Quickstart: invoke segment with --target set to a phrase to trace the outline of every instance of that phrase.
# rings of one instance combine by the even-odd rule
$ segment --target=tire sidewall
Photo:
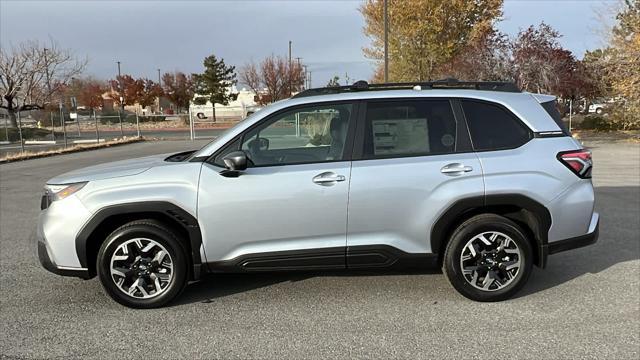
[[[173,299],[180,294],[185,287],[188,273],[187,262],[184,249],[171,233],[163,229],[150,225],[142,224],[138,224],[129,227],[125,227],[117,230],[108,237],[102,245],[98,255],[96,267],[98,276],[101,282],[103,287],[112,298],[121,304],[129,307],[138,308],[152,308],[162,306]],[[112,279],[110,271],[110,265],[111,257],[117,248],[123,243],[134,238],[149,238],[161,244],[167,251],[171,257],[173,264],[173,276],[168,286],[163,293],[155,297],[147,299],[141,299],[132,297],[125,294],[119,289]]]
[[[455,232],[449,244],[444,261],[444,266],[447,276],[452,284],[462,295],[473,300],[480,301],[501,301],[509,298],[522,288],[527,281],[532,269],[533,261],[533,251],[531,245],[524,234],[515,223],[504,219],[505,221],[492,222],[484,221],[469,224]],[[462,272],[460,265],[460,257],[464,247],[474,236],[488,231],[500,232],[510,237],[516,243],[520,250],[521,260],[521,266],[514,280],[508,285],[501,289],[493,291],[484,291],[476,288],[466,281]]]

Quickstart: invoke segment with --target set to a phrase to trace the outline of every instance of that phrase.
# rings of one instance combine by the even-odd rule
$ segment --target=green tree
[[[194,94],[193,78],[179,71],[174,72],[176,73],[166,73],[162,76],[163,92],[166,97],[174,104],[176,105],[178,112],[182,109],[188,108]]]
[[[469,43],[482,34],[485,34],[502,15],[503,0],[388,0],[389,38],[389,80],[394,81],[412,81],[433,79],[438,68],[452,59]],[[368,0],[359,8],[365,20],[364,32],[372,41],[371,46],[364,49],[366,56],[380,61],[383,60],[384,42],[383,0]],[[374,81],[381,81],[383,63],[379,62]]]
[[[339,76],[338,75],[334,75],[334,77],[329,80],[326,86],[327,87],[337,87],[341,86],[339,82],[340,80]]]
[[[230,87],[236,83],[236,79],[235,66],[229,66],[225,64],[224,59],[217,59],[215,55],[210,55],[204,59],[204,73],[192,75],[194,81],[196,96],[194,100],[195,104],[204,105],[209,100],[213,106],[213,118],[216,122],[215,104],[228,105],[229,101],[235,100],[237,95],[230,92]]]

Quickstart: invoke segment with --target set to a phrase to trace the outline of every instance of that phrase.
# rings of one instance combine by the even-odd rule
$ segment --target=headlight
[[[50,184],[45,185],[45,195],[49,202],[63,199],[75,193],[84,187],[88,182],[78,182],[80,183],[64,184],[58,185]]]

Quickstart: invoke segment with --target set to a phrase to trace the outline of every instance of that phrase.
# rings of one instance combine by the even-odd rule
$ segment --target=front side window
[[[477,101],[463,100],[462,105],[472,140],[474,149],[479,151],[509,149],[519,147],[528,141],[531,137],[530,131],[514,115],[504,108],[495,104]]]
[[[296,109],[277,115],[244,134],[240,147],[247,155],[254,166],[265,166],[337,161],[344,159],[347,140],[347,133],[353,116],[352,104],[341,104],[319,105]]]
[[[370,102],[367,107],[365,123],[364,152],[364,158],[379,158],[443,154],[455,152],[456,142],[456,123],[449,100],[400,100],[398,101]]]

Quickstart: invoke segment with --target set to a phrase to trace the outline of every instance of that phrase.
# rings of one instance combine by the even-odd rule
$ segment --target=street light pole
[[[121,71],[121,62],[119,61],[117,61],[118,71],[118,81],[120,96],[121,107],[121,111],[124,111],[124,91],[122,82]]]
[[[292,73],[292,42],[293,41],[289,40],[289,64],[288,71],[289,91],[289,96],[291,96],[292,90],[292,81],[291,77]]]
[[[159,68],[157,69],[158,75],[158,85],[160,88],[160,90],[162,90],[161,75],[161,69]],[[157,107],[156,111],[157,113],[161,113],[161,101],[160,96],[158,96],[157,101]]]
[[[45,66],[45,72],[47,87],[47,102],[51,93],[50,78],[48,68],[47,53],[48,49],[44,47],[44,53],[43,51],[44,56]],[[55,135],[55,126],[53,118],[53,114],[51,117],[52,136],[52,140],[56,142]]]
[[[388,0],[384,0],[384,82],[387,83],[388,81],[388,62],[389,64],[388,57]]]
[[[304,81],[304,88],[306,89],[310,88],[308,87],[307,76],[307,65],[302,65],[303,69]]]
[[[121,62],[117,60],[118,72],[118,76],[119,94],[120,106],[119,119],[121,136],[123,136],[123,132],[122,115],[124,111],[124,90],[122,82],[121,71]]]

